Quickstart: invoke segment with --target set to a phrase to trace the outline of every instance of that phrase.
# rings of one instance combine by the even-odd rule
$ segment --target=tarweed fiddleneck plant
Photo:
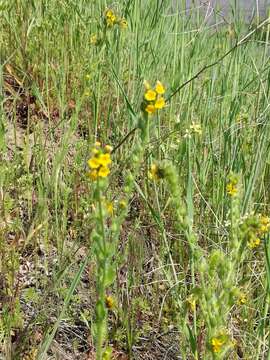
[[[198,268],[201,279],[201,285],[199,288],[200,300],[200,308],[208,329],[208,339],[209,348],[213,353],[215,358],[223,359],[229,350],[234,348],[237,344],[228,326],[228,321],[232,306],[242,306],[246,304],[247,300],[247,296],[239,286],[239,267],[242,266],[244,260],[249,257],[249,252],[258,246],[265,235],[269,232],[270,226],[269,218],[260,214],[254,214],[241,216],[242,188],[240,178],[237,174],[231,174],[226,189],[230,202],[230,209],[229,213],[230,219],[228,229],[229,241],[226,249],[213,250],[208,256],[208,258],[202,257]]]
[[[126,29],[128,26],[127,20],[123,17],[119,17],[113,9],[107,9],[104,14],[104,20],[105,26],[110,28],[114,26],[118,26],[123,29]]]
[[[202,255],[198,264],[198,269],[200,276],[200,286],[198,287],[199,299],[199,307],[207,329],[207,336],[208,348],[213,354],[215,358],[223,358],[230,348],[232,350],[234,343],[228,327],[228,320],[231,307],[235,304],[239,295],[237,271],[239,265],[243,259],[243,255],[241,250],[242,240],[239,231],[238,223],[240,218],[240,210],[241,192],[240,179],[234,175],[230,180],[229,184],[233,184],[233,193],[227,185],[227,192],[231,198],[230,217],[230,227],[228,231],[229,240],[227,249],[218,249],[212,250],[208,256]]]
[[[108,32],[118,28],[119,29],[124,31],[124,30],[128,28],[128,24],[127,20],[123,17],[119,16],[115,10],[111,8],[107,8],[104,12],[101,17],[101,20],[98,26],[98,32],[92,33],[89,40],[91,45],[96,46],[102,45],[107,42],[108,38],[107,37]]]
[[[108,145],[102,147],[100,142],[96,142],[91,151],[91,156],[88,161],[89,171],[87,174],[90,179],[94,184],[94,199],[95,203],[93,207],[96,226],[92,233],[92,238],[96,260],[97,272],[96,280],[97,296],[95,325],[93,325],[93,332],[96,343],[96,355],[97,359],[101,359],[105,351],[108,351],[103,347],[106,345],[107,333],[107,317],[106,294],[106,289],[113,283],[115,275],[115,271],[112,260],[114,253],[114,244],[109,242],[108,231],[106,224],[106,220],[111,214],[111,208],[103,194],[108,184],[108,175],[110,174],[111,158],[111,152],[112,148]]]
[[[181,200],[183,196],[179,188],[180,181],[174,167],[167,162],[155,162],[150,166],[149,178],[155,181],[166,180],[171,194],[171,202],[174,208],[180,228],[188,241],[194,261],[195,269],[200,279],[194,283],[190,295],[186,298],[187,310],[192,312],[201,326],[206,329],[206,350],[215,358],[223,359],[229,351],[233,349],[236,343],[228,327],[229,314],[232,306],[245,306],[248,297],[238,285],[238,267],[248,255],[249,251],[259,246],[263,238],[270,231],[270,219],[266,216],[259,214],[248,215],[243,218],[240,210],[241,206],[242,192],[240,177],[234,174],[230,176],[226,188],[230,203],[230,218],[228,232],[229,240],[227,249],[214,249],[206,256],[198,244],[196,235],[191,227],[185,202]],[[191,328],[185,323],[185,314],[180,314],[181,329],[189,339]],[[193,350],[194,357],[199,358],[196,346]],[[193,335],[195,339],[196,330]]]
[[[102,146],[101,142],[97,141],[94,145],[91,151],[91,155],[88,161],[88,169],[87,176],[94,186],[94,202],[93,207],[94,213],[95,227],[92,232],[91,237],[94,248],[94,253],[96,261],[96,282],[97,300],[95,312],[95,322],[92,328],[96,347],[96,359],[110,359],[112,350],[109,345],[108,340],[108,313],[115,305],[115,301],[112,295],[107,294],[109,289],[113,284],[116,276],[116,265],[114,259],[117,249],[121,227],[124,221],[128,211],[128,204],[133,192],[136,178],[139,173],[143,160],[144,151],[149,134],[149,121],[148,117],[149,113],[143,105],[142,108],[142,113],[137,115],[138,127],[140,130],[136,144],[133,149],[130,164],[126,170],[123,187],[123,195],[118,200],[116,210],[105,194],[109,185],[109,177],[111,169],[114,165],[111,155],[113,148],[109,145]],[[156,99],[152,100],[146,100],[150,103],[155,101],[154,105],[156,110],[162,109],[165,105],[165,100],[161,95],[165,94],[165,89],[159,80],[154,91]],[[112,12],[106,13],[106,17],[110,25],[116,21]],[[142,103],[145,104],[146,97],[149,98],[147,94],[147,89]],[[110,217],[110,221],[106,220]]]

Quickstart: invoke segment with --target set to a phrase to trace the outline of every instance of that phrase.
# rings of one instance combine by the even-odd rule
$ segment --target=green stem
[[[107,316],[105,306],[105,289],[106,267],[106,238],[105,231],[103,214],[102,205],[102,201],[100,189],[100,184],[98,179],[97,188],[98,200],[99,216],[99,220],[101,228],[101,234],[102,242],[101,246],[102,250],[102,260],[99,258],[97,258],[98,268],[97,286],[98,290],[98,304],[103,307],[104,313],[100,314],[100,311],[97,310],[96,313],[97,318],[96,323],[97,334],[96,335],[96,359],[101,360],[103,352],[103,346],[106,339],[105,328],[106,330]]]

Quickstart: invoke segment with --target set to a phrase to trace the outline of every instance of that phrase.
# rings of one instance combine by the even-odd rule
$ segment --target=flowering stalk
[[[198,264],[198,271],[200,275],[199,304],[201,311],[201,316],[204,320],[207,328],[207,336],[208,350],[212,355],[214,359],[218,359],[223,358],[227,352],[233,345],[227,327],[228,316],[231,308],[235,303],[236,299],[240,297],[239,289],[236,288],[237,278],[237,268],[244,255],[241,251],[241,238],[239,230],[240,208],[241,193],[239,180],[237,176],[231,176],[230,181],[226,188],[228,194],[231,198],[231,204],[230,213],[231,219],[230,223],[229,246],[227,255],[222,249],[212,250],[208,256],[202,255]]]
[[[95,325],[93,326],[95,342],[96,342],[96,359],[101,360],[106,351],[105,346],[107,339],[107,313],[108,311],[106,305],[106,288],[114,281],[115,272],[112,263],[112,259],[111,246],[107,239],[107,232],[105,224],[106,217],[108,213],[106,205],[104,201],[103,192],[107,185],[106,179],[110,172],[109,166],[111,163],[110,151],[113,149],[108,145],[102,148],[100,143],[96,142],[95,146],[92,150],[92,156],[88,161],[88,165],[90,169],[88,175],[95,184],[95,188],[94,197],[96,201],[97,207],[94,206],[94,216],[96,223],[96,227],[92,234],[92,240],[94,244],[94,253],[96,258],[97,270],[96,284],[98,297],[96,305],[96,314]]]
[[[94,244],[94,253],[96,258],[97,268],[96,284],[98,297],[96,305],[96,317],[93,329],[96,346],[96,359],[110,358],[110,349],[106,349],[107,335],[107,323],[108,311],[114,302],[112,297],[106,295],[106,290],[114,281],[116,274],[116,269],[113,260],[117,246],[121,228],[128,211],[128,204],[133,192],[135,183],[135,179],[139,172],[143,158],[145,146],[149,139],[149,131],[150,125],[149,112],[143,108],[143,115],[138,117],[138,126],[128,134],[128,136],[137,129],[141,130],[137,143],[132,152],[132,167],[128,169],[125,178],[123,190],[124,194],[115,213],[112,205],[108,206],[103,195],[104,191],[108,184],[107,179],[110,173],[111,155],[116,149],[124,143],[127,137],[114,149],[108,145],[103,148],[100,142],[96,142],[92,150],[90,159],[88,161],[89,170],[88,175],[95,185],[94,197],[97,207],[94,203],[94,217],[96,226],[92,233],[91,237]],[[161,96],[165,90],[161,83],[157,82],[155,93],[155,102],[158,104],[163,97]],[[162,108],[161,105],[156,105],[156,110]],[[109,222],[106,221],[108,216],[112,217]],[[147,96],[145,94],[144,103]],[[106,14],[110,17],[111,13]]]
[[[107,260],[105,255],[106,253],[106,238],[105,233],[103,211],[102,207],[101,194],[102,187],[100,186],[100,182],[98,179],[97,186],[98,215],[97,219],[99,223],[99,230],[94,238],[97,246],[96,250],[97,266],[97,286],[98,300],[96,306],[96,356],[97,360],[102,359],[103,349],[104,344],[106,340],[107,334],[107,313],[105,303],[105,297],[106,275]]]

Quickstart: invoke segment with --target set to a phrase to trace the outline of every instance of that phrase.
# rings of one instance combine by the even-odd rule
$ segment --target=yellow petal
[[[163,97],[162,97],[158,99],[157,100],[155,103],[155,108],[157,109],[161,109],[165,107],[165,101]]]
[[[126,19],[122,18],[119,23],[119,24],[122,29],[126,29],[128,27],[128,23],[127,23]]]
[[[148,81],[146,80],[144,80],[144,85],[146,90],[147,90],[151,89],[151,87]]]
[[[127,206],[127,204],[125,200],[121,200],[119,203],[119,206],[123,209],[125,209]]]
[[[155,106],[151,104],[150,104],[146,106],[145,111],[149,114],[153,114],[155,111]]]
[[[93,155],[95,155],[99,153],[99,150],[95,148],[94,147],[91,151]]]
[[[105,299],[105,303],[107,308],[110,309],[111,309],[115,306],[115,302],[113,298],[111,296],[107,296]]]
[[[154,90],[150,89],[148,90],[147,90],[144,96],[147,101],[154,101],[156,98],[156,92]]]
[[[97,171],[98,170],[93,170],[89,172],[88,175],[89,176],[92,181],[93,179],[93,181],[97,179],[98,176]]]
[[[110,153],[112,152],[113,148],[112,146],[108,145],[107,144],[104,148],[105,152]]]
[[[165,93],[165,89],[161,82],[159,81],[157,81],[155,90],[156,90],[157,93],[162,95],[163,94]]]
[[[111,202],[107,202],[106,204],[106,208],[109,214],[112,215],[114,211],[113,203]]]
[[[105,166],[109,165],[111,162],[110,154],[108,153],[104,154],[103,154],[99,156],[98,161],[100,165]]]
[[[106,177],[109,175],[110,171],[108,167],[102,166],[99,170],[98,172],[98,176],[101,177],[105,178]]]
[[[111,18],[111,17],[115,16],[112,10],[108,9],[105,14],[107,18]]]
[[[92,169],[97,169],[100,165],[99,161],[97,157],[94,157],[88,160],[88,166]]]

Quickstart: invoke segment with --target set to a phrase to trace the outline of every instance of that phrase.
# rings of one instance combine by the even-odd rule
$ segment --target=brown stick
[[[230,49],[216,61],[210,64],[206,65],[193,76],[178,87],[176,89],[172,94],[170,94],[166,101],[167,102],[174,96],[184,87],[194,80],[199,77],[199,75],[205,71],[206,70],[218,64],[226,57],[237,48],[241,45],[245,43],[250,37],[262,27],[270,23],[270,17],[269,17],[263,21],[254,29],[246,35],[240,40]]]
[[[246,35],[240,40],[230,49],[227,52],[214,62],[210,64],[206,65],[193,76],[178,87],[176,89],[172,94],[171,93],[167,99],[166,97],[166,102],[169,102],[171,98],[177,94],[181,89],[190,83],[194,80],[199,77],[199,75],[205,71],[206,70],[218,64],[226,57],[231,53],[237,48],[243,44],[255,33],[262,27],[268,24],[270,24],[270,17],[269,17],[263,21],[254,29]],[[122,145],[138,128],[139,127],[135,127],[121,140],[119,144],[116,145],[112,151],[113,154],[118,148],[122,146]]]

